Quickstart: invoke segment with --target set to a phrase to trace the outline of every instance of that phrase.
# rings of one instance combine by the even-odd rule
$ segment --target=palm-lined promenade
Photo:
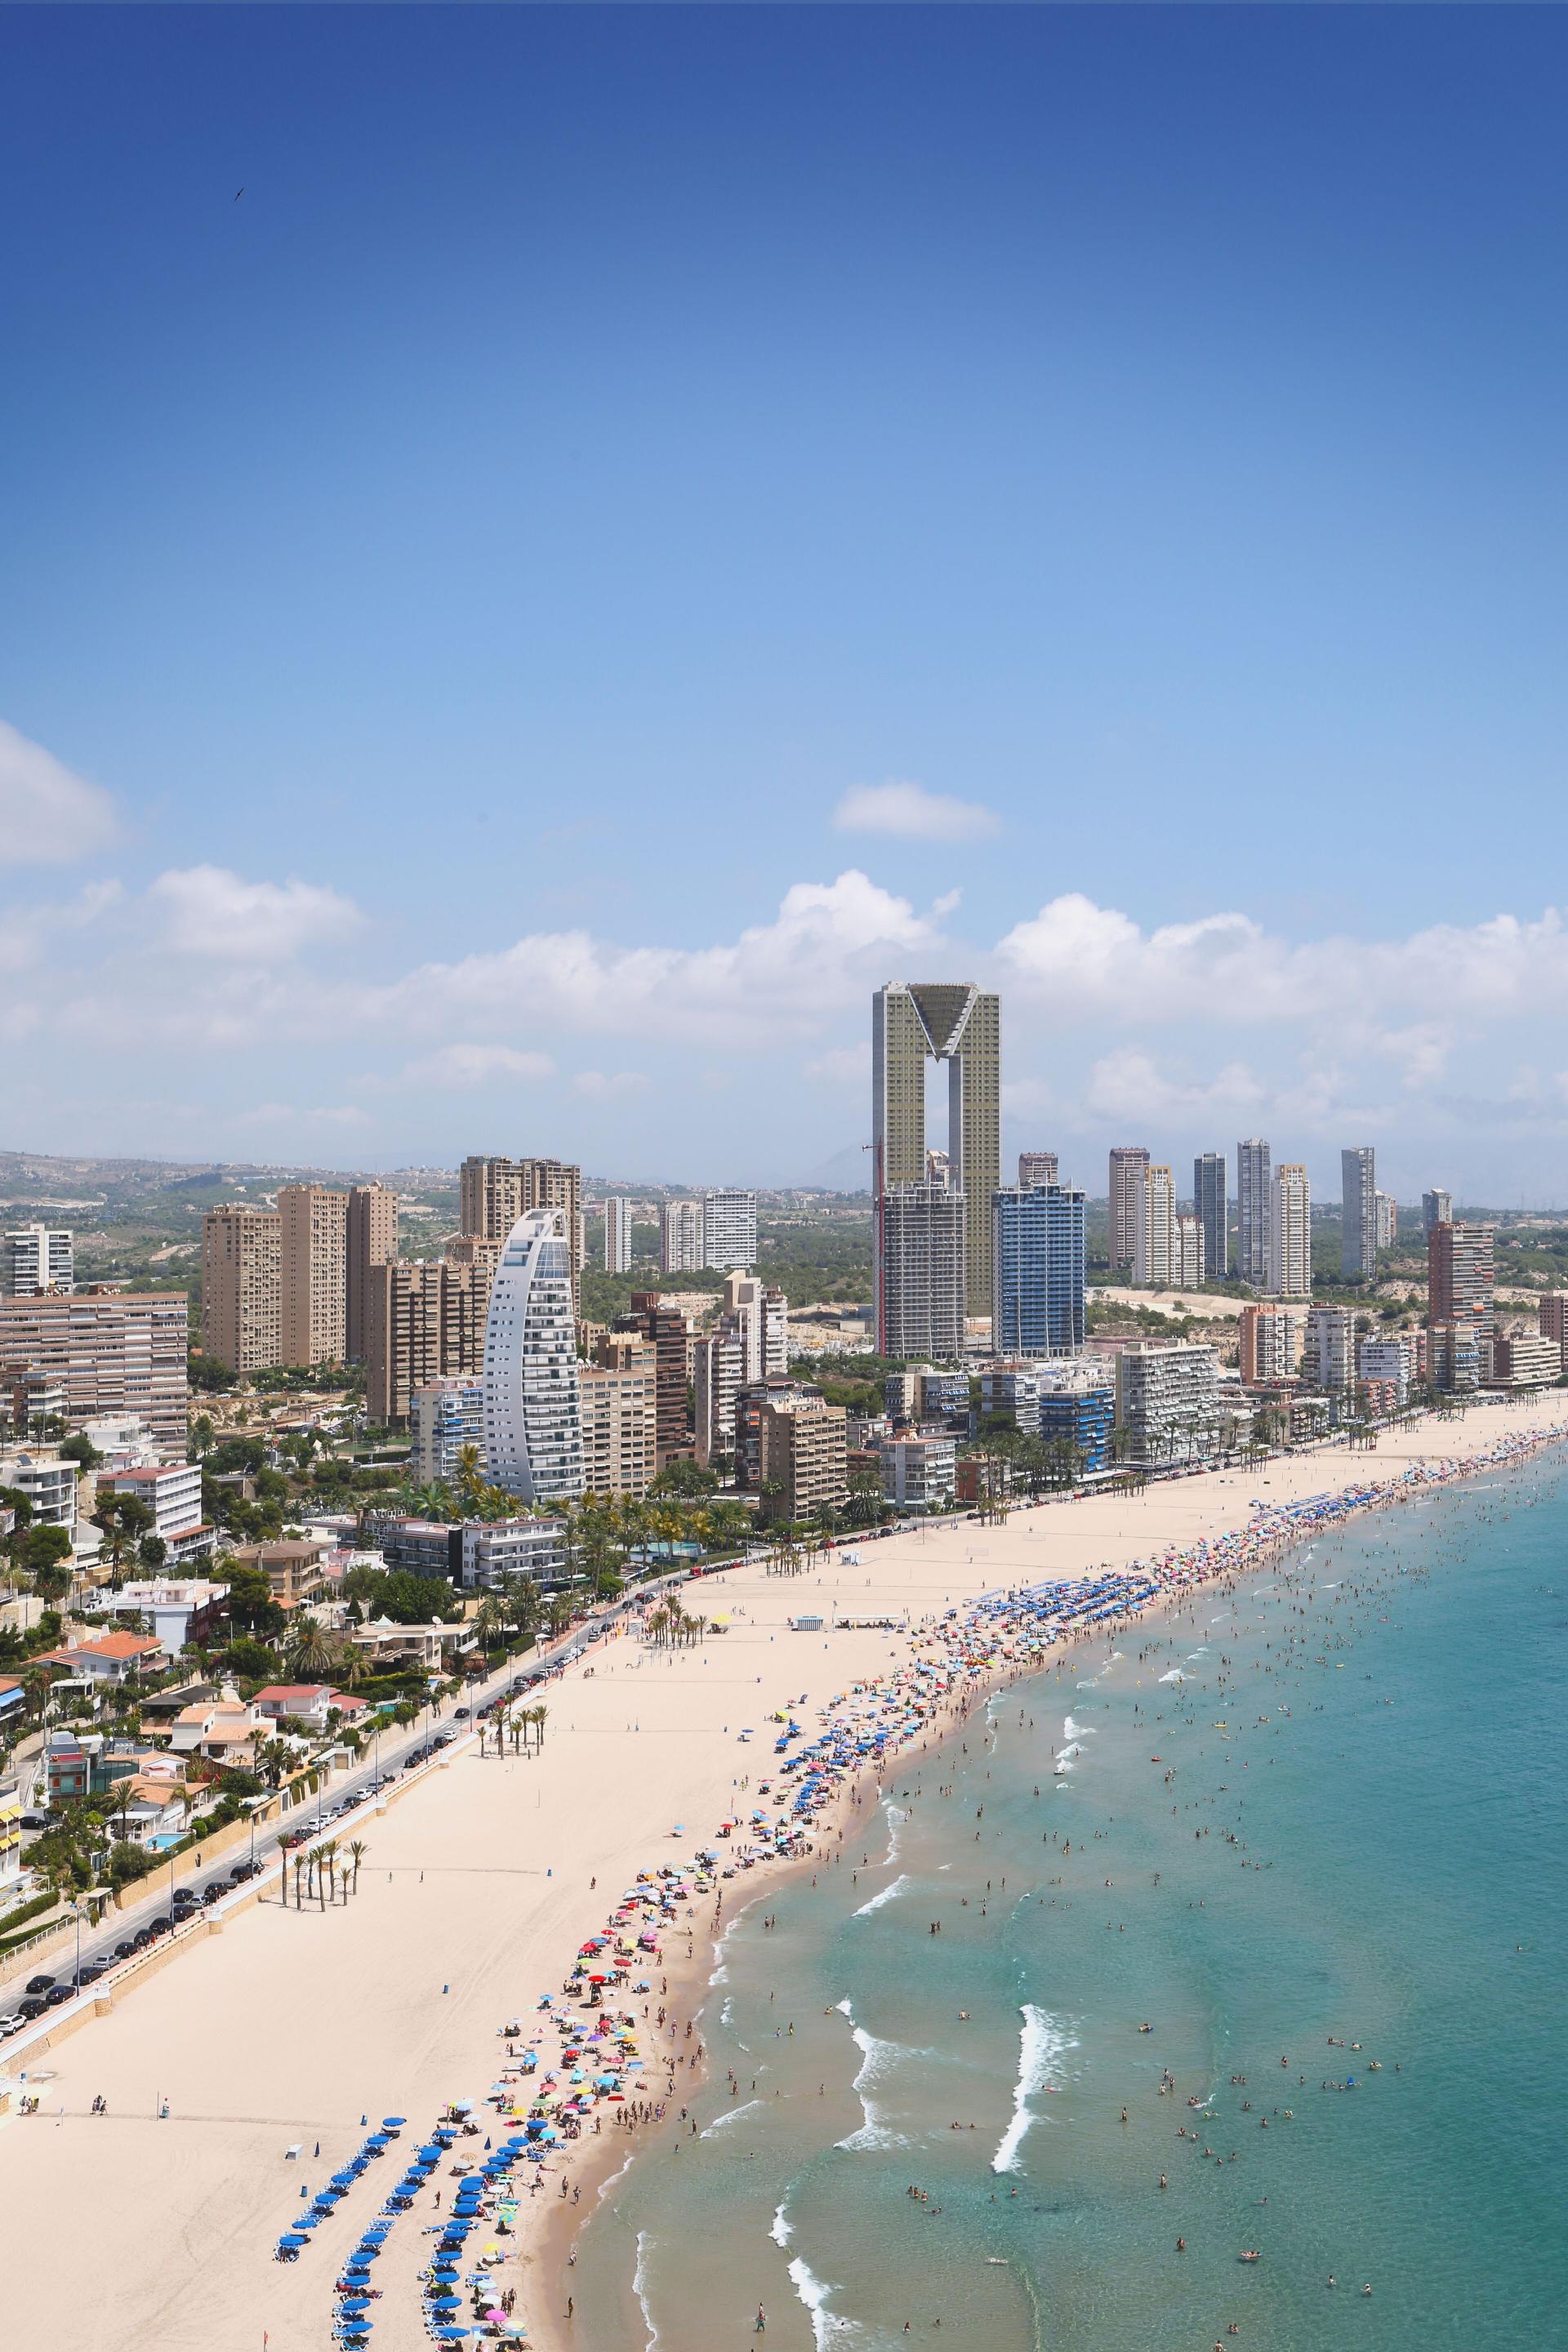
[[[963,1522],[867,1545],[855,1564],[835,1553],[785,1579],[762,1560],[681,1600],[683,1617],[729,1622],[703,1640],[626,1623],[574,1661],[548,1688],[548,1727],[469,1741],[363,1829],[358,1892],[347,1900],[260,1905],[189,1947],[107,2015],[59,2044],[31,2085],[41,2111],[0,2123],[0,2186],[19,2242],[36,2250],[10,2287],[17,2330],[71,2325],[72,2341],[105,2352],[146,2346],[317,2347],[328,2339],[332,2267],[363,2216],[324,2223],[307,2257],[279,2265],[272,2252],[305,2179],[313,2190],[360,2146],[362,2115],[433,2118],[453,2099],[482,2098],[500,2068],[505,2027],[559,1990],[578,1948],[604,1930],[606,1898],[650,1866],[687,1858],[767,1775],[768,1750],[739,1740],[785,1699],[816,1708],[858,1680],[883,1677],[910,1654],[908,1640],[870,1617],[913,1628],[982,1591],[1179,1551],[1250,1522],[1258,1496],[1271,1505],[1397,1476],[1410,1463],[1479,1456],[1511,1433],[1526,1438],[1555,1418],[1549,1402],[1475,1410],[1460,1432],[1430,1420],[1386,1437],[1376,1462],[1343,1449],[1149,1487],[1144,1494],[1075,1498],[989,1526]],[[552,2171],[536,2203],[524,2198],[510,2281],[536,2345],[558,2318],[559,2283],[529,2259],[559,2183]],[[384,2258],[377,2347],[422,2344],[416,2231]],[[145,2199],[107,2202],[81,2230],[79,2181],[108,2162],[150,2185]],[[816,1634],[789,1628],[805,1605],[860,1622]],[[284,2151],[296,2145],[310,2158],[303,2175]]]

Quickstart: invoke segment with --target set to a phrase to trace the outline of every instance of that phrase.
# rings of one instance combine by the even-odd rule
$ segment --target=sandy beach
[[[103,2017],[59,2043],[28,2076],[41,2112],[0,2121],[0,2195],[8,2219],[7,2316],[18,2342],[43,2332],[89,2351],[302,2352],[330,2344],[334,2264],[371,2220],[386,2189],[374,2166],[295,2264],[272,2258],[305,2182],[316,2189],[384,2115],[407,2116],[417,2137],[450,2099],[485,2097],[505,2052],[497,2029],[559,1990],[573,1956],[637,1870],[690,1855],[772,1759],[759,1728],[771,1709],[805,1695],[812,1709],[860,1677],[884,1675],[908,1653],[905,1636],[878,1630],[791,1633],[788,1617],[814,1606],[921,1620],[988,1590],[1146,1559],[1247,1524],[1255,1497],[1274,1504],[1395,1477],[1414,1463],[1473,1456],[1563,1420],[1563,1398],[1552,1395],[1385,1434],[1371,1454],[1340,1449],[1152,1486],[1142,1496],[1084,1497],[1016,1512],[1000,1528],[963,1523],[860,1546],[860,1562],[783,1580],[757,1569],[728,1572],[687,1597],[731,1618],[730,1631],[673,1654],[620,1633],[548,1688],[543,1752],[503,1760],[468,1748],[357,1833],[369,1846],[355,1898],[325,1913],[265,1902],[190,1948]],[[400,2352],[427,2342],[416,2277],[432,2244],[417,2211],[405,2216],[376,2267],[375,2352]],[[511,2283],[532,2346],[555,2345],[562,2288],[538,2251],[561,2175],[531,2209],[525,2195]],[[605,2168],[604,2138],[564,2152],[569,2180]],[[763,1868],[726,1890],[726,1914],[772,1883]],[[710,1904],[698,1902],[695,1984],[703,1981]],[[635,2142],[611,2132],[617,2164]]]

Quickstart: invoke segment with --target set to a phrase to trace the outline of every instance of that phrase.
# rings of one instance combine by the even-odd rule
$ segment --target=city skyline
[[[1178,1168],[1225,1134],[1273,1133],[1326,1196],[1345,1136],[1375,1136],[1384,1182],[1408,1200],[1435,1180],[1504,1206],[1555,1203],[1567,1106],[1568,924],[1482,806],[1553,812],[1568,698],[1553,634],[1564,558],[1545,513],[1568,385],[1537,289],[1552,279],[1564,162],[1552,96],[1568,45],[1560,11],[1453,12],[1425,25],[1420,106],[1402,12],[1250,11],[1215,45],[1202,10],[1144,12],[1136,75],[1114,11],[925,12],[894,47],[875,18],[811,11],[633,14],[609,53],[591,11],[382,12],[373,43],[348,13],[213,11],[171,55],[153,12],[11,11],[3,34],[13,114],[0,182],[17,234],[13,302],[28,360],[0,386],[0,424],[30,461],[11,486],[0,675],[0,917],[10,1141],[41,1150],[451,1161],[475,1131],[531,1132],[560,1157],[706,1181],[858,1183],[865,1094],[864,996],[902,970],[952,971],[1008,999],[1005,1157],[1046,1141],[1079,1182],[1121,1132],[1149,1131]],[[1306,212],[1279,155],[1335,154]],[[744,121],[754,138],[715,165],[715,125]],[[669,824],[681,808],[723,809],[721,826]],[[1173,819],[1202,801],[1201,854]],[[962,129],[932,156],[931,106]],[[1471,104],[1506,72],[1506,110]]]

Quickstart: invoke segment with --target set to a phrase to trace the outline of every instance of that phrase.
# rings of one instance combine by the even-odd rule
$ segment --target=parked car
[[[98,1958],[86,1963],[77,1974],[75,1980],[79,1987],[87,1986],[99,1980],[108,1970],[110,1962],[105,1958]]]
[[[120,1960],[132,1957],[138,1948],[134,1938],[128,1937],[121,1940],[114,1948],[113,1958]]]
[[[73,1986],[61,1984],[56,1986],[45,1998],[45,2008],[58,2007],[72,2000],[75,1996],[76,1990]]]
[[[24,2022],[29,2022],[37,2019],[45,2011],[46,2003],[42,1997],[34,1996],[26,1999],[21,2002],[17,2014]]]
[[[220,1880],[208,1883],[203,1889],[201,1900],[204,1906],[210,1906],[216,1903],[233,1891],[229,1883]]]
[[[466,1706],[458,1706],[454,1711],[454,1721],[468,1720],[471,1711]]]
[[[140,1951],[144,1949],[153,1941],[153,1933],[151,1927],[145,1926],[136,1931],[131,1940],[133,1950]]]
[[[51,1975],[38,1975],[28,1980],[26,1990],[29,1996],[46,1994],[53,1989],[57,1981]]]
[[[18,2011],[0,2015],[0,2038],[5,2038],[19,2029],[26,2021]]]
[[[230,1880],[237,1884],[247,1881],[254,1876],[259,1874],[259,1865],[247,1861],[234,1866],[229,1873]]]

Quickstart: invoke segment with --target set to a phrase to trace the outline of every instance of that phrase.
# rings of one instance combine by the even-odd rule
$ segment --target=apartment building
[[[1274,1192],[1270,1143],[1261,1139],[1248,1139],[1237,1142],[1237,1272],[1241,1281],[1259,1290],[1268,1288],[1271,1279]]]
[[[1375,1385],[1390,1398],[1390,1410],[1401,1410],[1408,1400],[1412,1378],[1412,1351],[1408,1339],[1402,1337],[1377,1339],[1368,1337],[1362,1339],[1357,1352],[1358,1380],[1370,1388]]]
[[[758,1419],[760,1517],[765,1525],[809,1519],[819,1507],[840,1508],[847,1497],[847,1415],[843,1408],[829,1405],[816,1393],[773,1396],[762,1404]]]
[[[200,1464],[180,1462],[119,1471],[100,1475],[99,1489],[132,1496],[144,1503],[153,1515],[150,1532],[166,1542],[176,1559],[212,1546],[213,1529],[203,1522],[203,1480]]]
[[[1143,1147],[1112,1147],[1109,1158],[1109,1264],[1112,1272],[1133,1265],[1141,1210],[1151,1153]]]
[[[378,1183],[352,1188],[347,1198],[347,1237],[346,1346],[349,1361],[363,1362],[367,1350],[369,1300],[374,1269],[397,1258],[399,1246],[399,1207],[396,1191]]]
[[[1341,1259],[1342,1275],[1348,1280],[1371,1279],[1375,1277],[1378,1215],[1374,1150],[1370,1147],[1358,1147],[1342,1150],[1342,1218]]]
[[[624,1335],[608,1335],[595,1361],[578,1365],[578,1383],[582,1434],[584,1492],[603,1496],[645,1495],[658,1469],[657,1348],[651,1340],[636,1341],[626,1349]],[[623,1353],[616,1360],[616,1338],[623,1339]]]
[[[1429,1235],[1435,1224],[1453,1222],[1453,1197],[1449,1191],[1440,1188],[1433,1188],[1423,1192],[1422,1201],[1424,1231]]]
[[[704,1203],[700,1200],[677,1200],[665,1202],[660,1214],[661,1270],[667,1273],[698,1271],[704,1266]]]
[[[657,1406],[658,1469],[673,1460],[692,1458],[694,1442],[689,1406],[689,1388],[691,1379],[693,1339],[687,1309],[675,1300],[655,1292],[632,1294],[629,1314],[617,1319],[614,1334],[635,1333],[653,1343],[656,1353]]]
[[[992,1198],[992,1347],[999,1354],[1028,1356],[1069,1353],[1082,1346],[1086,1331],[1086,1198],[1079,1190],[1053,1183],[1000,1190]]]
[[[1211,1450],[1218,1420],[1218,1357],[1215,1347],[1206,1344],[1138,1342],[1120,1350],[1116,1358],[1116,1420],[1125,1433],[1130,1459],[1151,1465],[1195,1458]]]
[[[286,1366],[305,1368],[344,1361],[347,1348],[348,1192],[311,1184],[280,1186],[277,1198],[281,1224],[281,1361]]]
[[[1394,1248],[1397,1240],[1398,1220],[1396,1201],[1392,1194],[1380,1191],[1375,1194],[1376,1225],[1376,1247],[1380,1252]]]
[[[754,1192],[719,1190],[705,1193],[702,1203],[704,1266],[716,1269],[748,1269],[755,1265],[757,1255],[757,1200]]]
[[[89,1286],[71,1294],[47,1293],[0,1301],[0,1363],[26,1365],[57,1381],[65,1392],[67,1419],[76,1425],[103,1414],[138,1414],[160,1454],[184,1458],[187,1432],[188,1303],[184,1293],[122,1293],[108,1286]]]
[[[696,1339],[693,1348],[693,1379],[696,1460],[704,1466],[723,1467],[732,1460],[735,1448],[735,1402],[746,1381],[743,1343],[736,1327],[721,1323],[715,1330]]]
[[[1173,1287],[1190,1288],[1201,1286],[1205,1278],[1206,1245],[1204,1220],[1198,1215],[1182,1213],[1173,1218],[1171,1276]]]
[[[1302,1357],[1302,1379],[1310,1386],[1330,1393],[1346,1394],[1353,1389],[1357,1375],[1357,1358],[1353,1311],[1348,1307],[1322,1307],[1311,1308],[1307,1316]]]
[[[1481,1223],[1447,1221],[1433,1225],[1428,1234],[1428,1322],[1436,1325],[1454,1324],[1468,1327],[1479,1339],[1492,1330],[1495,1279],[1494,1227]]]
[[[1020,1190],[1028,1190],[1040,1185],[1055,1185],[1059,1182],[1058,1154],[1054,1150],[1024,1151],[1019,1154],[1017,1182]]]
[[[414,1392],[456,1375],[479,1376],[483,1368],[486,1319],[491,1287],[491,1271],[487,1265],[443,1260],[395,1260],[370,1268],[365,1341],[367,1412],[373,1421],[401,1426],[409,1419]]]
[[[1552,1340],[1558,1347],[1561,1356],[1568,1332],[1568,1292],[1553,1292],[1542,1297],[1538,1305],[1538,1323],[1540,1335]],[[1563,1358],[1563,1369],[1568,1369],[1568,1358]]]
[[[407,1420],[411,1436],[411,1476],[416,1485],[456,1482],[467,1449],[473,1448],[480,1473],[484,1473],[482,1377],[478,1371],[468,1374],[448,1374],[410,1391]]]
[[[951,1435],[902,1435],[885,1442],[879,1449],[884,1499],[901,1509],[926,1511],[943,1509],[953,1502],[956,1484],[956,1443]]]
[[[1264,1385],[1293,1378],[1300,1370],[1305,1337],[1305,1317],[1301,1307],[1272,1303],[1249,1303],[1242,1307],[1239,1322],[1239,1374],[1244,1386]]]
[[[1132,1273],[1135,1286],[1168,1288],[1174,1278],[1176,1211],[1173,1173],[1168,1166],[1146,1164],[1142,1171],[1142,1182],[1135,1193]]]
[[[1209,1152],[1195,1156],[1194,1166],[1194,1209],[1202,1227],[1204,1265],[1206,1277],[1222,1279],[1228,1274],[1229,1255],[1226,1187],[1226,1161],[1224,1152]]]
[[[1310,1184],[1304,1164],[1282,1163],[1275,1171],[1270,1221],[1268,1289],[1274,1297],[1309,1299],[1311,1292],[1311,1235]]]
[[[1496,1334],[1491,1342],[1491,1379],[1493,1385],[1521,1388],[1554,1384],[1562,1375],[1561,1344],[1540,1333],[1511,1332]]]
[[[279,1211],[236,1204],[210,1210],[204,1215],[202,1243],[202,1344],[204,1354],[238,1376],[279,1366],[282,1360],[282,1219]]]
[[[463,1161],[459,1173],[460,1222],[463,1234],[503,1245],[520,1216],[534,1210],[559,1210],[563,1219],[562,1229],[571,1244],[574,1317],[579,1310],[581,1269],[584,1255],[580,1166],[549,1159],[471,1156]]]
[[[876,1202],[879,1351],[884,1355],[956,1360],[963,1354],[965,1329],[967,1221],[964,1193],[941,1182],[891,1184]]]
[[[632,1264],[632,1202],[624,1197],[609,1197],[603,1203],[604,1233],[604,1265],[606,1274],[628,1273]]]
[[[0,1297],[27,1297],[48,1291],[69,1293],[74,1287],[74,1242],[71,1231],[50,1228],[38,1222],[10,1230],[0,1236]]]

